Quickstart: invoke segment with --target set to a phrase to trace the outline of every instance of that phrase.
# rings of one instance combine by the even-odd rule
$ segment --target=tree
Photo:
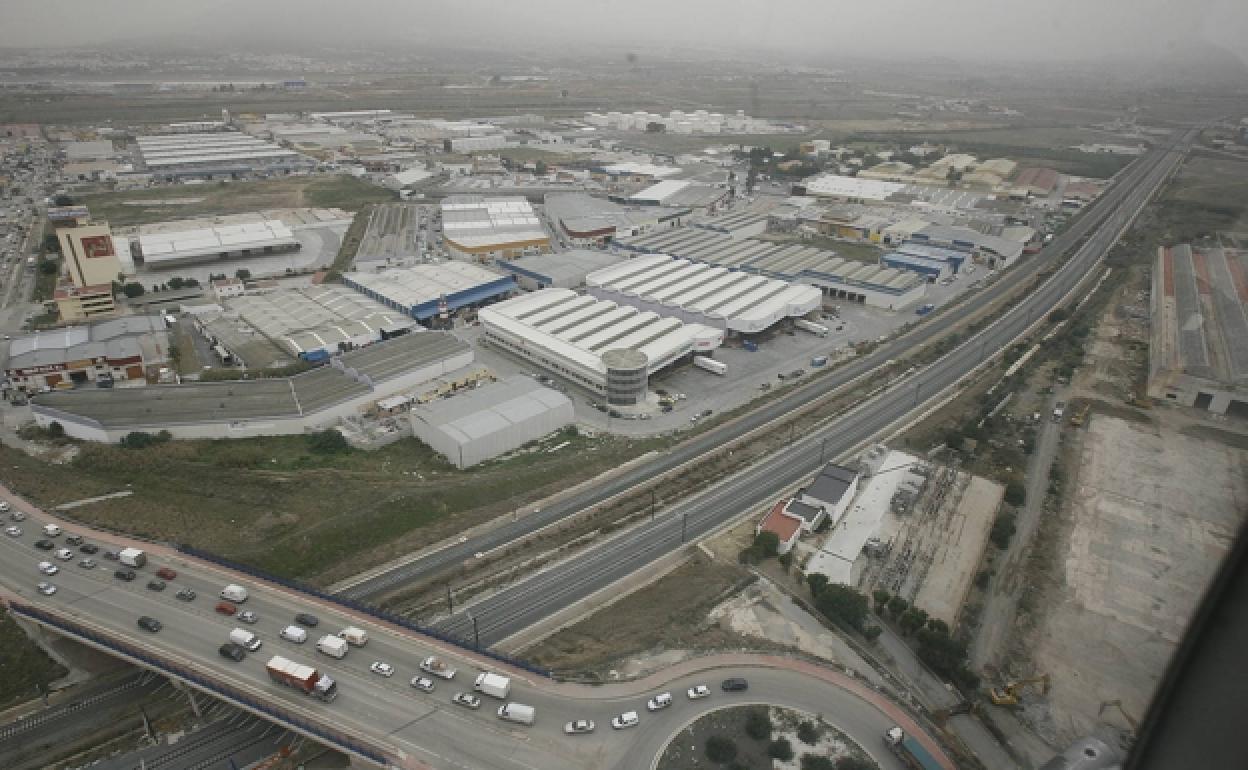
[[[539,176],[543,176],[547,174],[549,170],[547,163],[543,160],[537,160],[535,164],[535,173]]]
[[[1004,500],[1009,504],[1015,506],[1020,506],[1024,504],[1026,499],[1026,491],[1025,487],[1021,482],[1015,481],[1011,481],[1007,485],[1004,495]]]
[[[251,272],[245,268],[241,268],[235,271],[235,277],[240,280],[245,281],[251,279]],[[220,277],[224,278],[224,274]]]
[[[734,760],[738,753],[737,746],[731,738],[719,735],[712,735],[705,742],[705,752],[708,759],[717,764],[725,764]]]
[[[835,770],[874,770],[878,766],[874,763],[855,756],[843,756],[838,759],[835,764]]]
[[[63,425],[57,421],[51,421],[47,427],[47,434],[50,439],[60,439],[65,437],[65,431]]]
[[[747,735],[756,740],[768,740],[771,736],[773,727],[767,707],[759,707],[750,709],[747,715],[744,728]]]
[[[883,589],[875,589],[872,595],[876,612],[881,612],[885,610],[887,605],[891,598],[889,592]]]
[[[999,550],[1005,550],[1009,545],[1011,539],[1016,530],[1014,514],[1002,513],[996,519],[993,524],[990,534],[990,540]]]
[[[119,442],[121,447],[129,449],[141,449],[149,447],[156,443],[156,439],[153,435],[148,433],[135,431],[126,434]]]
[[[805,720],[798,724],[796,735],[801,742],[807,745],[815,745],[818,740],[818,732],[813,722]]]
[[[829,583],[827,575],[813,571],[806,576],[806,580],[811,592],[812,597],[817,599],[819,595]]]
[[[308,435],[309,450],[321,454],[334,454],[347,451],[350,447],[342,433],[333,429],[329,429]]]
[[[58,266],[55,261],[47,259],[42,259],[39,263],[39,268],[40,272],[46,275],[52,275],[58,273]]]
[[[51,253],[60,253],[60,243],[55,233],[48,233],[44,238],[44,246],[43,251]]]
[[[794,752],[790,741],[786,738],[779,738],[769,743],[767,752],[769,757],[786,762],[793,760]]]
[[[754,547],[760,551],[764,557],[773,557],[778,554],[780,542],[779,537],[775,532],[765,531],[756,535],[754,542]]]
[[[143,285],[135,282],[126,283],[122,288],[122,291],[127,298],[133,299],[143,295],[145,293],[145,289]]]
[[[954,427],[945,431],[943,440],[945,445],[952,449],[957,450],[961,450],[965,436],[958,428]]]
[[[820,594],[816,601],[816,606],[824,615],[841,622],[857,630],[862,630],[868,613],[868,603],[865,595],[851,587],[839,584],[830,584]]]
[[[833,760],[828,757],[810,754],[806,754],[801,757],[800,764],[801,770],[837,770]]]
[[[907,609],[909,605],[907,601],[899,596],[895,596],[889,600],[887,607],[889,612],[895,617],[899,617]]]
[[[167,283],[170,289],[175,290],[181,289],[184,285],[184,279],[178,276],[176,276],[169,279]]]
[[[926,625],[928,618],[927,613],[923,610],[916,607],[911,607],[897,620],[903,632],[909,634],[914,632],[922,628]]]
[[[927,623],[927,627],[934,632],[948,635],[950,633],[950,629],[948,625],[944,620],[937,618],[930,618]]]

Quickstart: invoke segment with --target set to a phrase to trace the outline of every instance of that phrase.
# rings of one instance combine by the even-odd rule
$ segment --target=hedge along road
[[[947,389],[991,355],[1012,343],[1024,330],[1055,307],[1089,273],[1176,165],[1183,151],[1165,148],[1145,156],[1148,164],[1131,167],[1135,174],[1114,188],[1116,205],[1101,218],[1101,226],[1060,270],[993,324],[934,363],[904,379],[885,392],[807,434],[762,461],[668,508],[660,518],[623,532],[571,559],[488,596],[435,625],[440,630],[488,646],[502,641],[575,602],[590,595],[722,525],[740,513],[769,500],[781,490],[791,487],[818,468],[824,448],[828,457],[835,457],[874,439],[887,428],[922,409],[929,398]],[[759,411],[774,419],[784,414],[769,408]],[[692,443],[706,450],[705,437]],[[803,398],[814,398],[818,391],[805,391]]]
[[[909,332],[872,352],[808,383],[740,417],[701,433],[667,452],[584,489],[520,519],[503,523],[463,542],[450,544],[426,555],[359,581],[338,593],[347,599],[370,600],[401,589],[406,585],[450,572],[477,553],[490,551],[643,484],[752,431],[785,418],[790,413],[894,359],[902,358],[951,331],[960,321],[959,313],[945,312],[929,318]],[[1123,220],[1114,216],[1128,199],[1137,200],[1131,193],[1147,185],[1150,191],[1166,174],[1157,175],[1158,165],[1171,158],[1170,150],[1162,148],[1142,156],[1121,173],[1107,191],[1078,218],[1070,228],[1056,237],[1036,258],[1023,262],[970,300],[985,306],[1009,294],[1019,282],[1029,280],[1078,246],[1081,240],[1099,227],[1109,226],[1116,234]],[[1084,260],[1081,264],[1085,272],[1094,260]]]

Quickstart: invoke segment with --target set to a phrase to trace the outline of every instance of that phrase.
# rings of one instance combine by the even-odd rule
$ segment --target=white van
[[[303,644],[307,638],[307,631],[299,626],[291,625],[283,629],[279,634],[281,638],[296,644]]]
[[[60,535],[62,531],[58,525],[54,524],[47,524],[43,526],[42,530],[45,535],[51,537],[55,537]]]
[[[367,632],[357,627],[349,626],[338,633],[338,637],[343,639],[353,646],[362,647],[367,643],[368,639]]]
[[[530,725],[534,724],[535,718],[535,709],[527,705],[513,702],[505,704],[498,709],[497,713],[499,718],[509,721],[526,725]]]
[[[234,628],[229,634],[230,641],[243,647],[249,651],[254,652],[258,650],[262,646],[262,642],[255,634],[240,628]]]
[[[231,584],[225,587],[220,593],[221,598],[234,603],[240,603],[245,602],[248,596],[246,589],[239,585]]]

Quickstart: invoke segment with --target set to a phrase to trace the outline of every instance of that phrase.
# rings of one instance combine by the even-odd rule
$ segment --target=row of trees
[[[903,598],[890,595],[886,590],[876,590],[872,596],[876,611],[881,617],[893,619],[904,636],[913,638],[917,643],[917,656],[936,673],[966,688],[973,689],[979,685],[979,677],[967,666],[969,652],[965,641],[952,636],[950,627],[943,619],[929,617],[926,611],[912,605]]]

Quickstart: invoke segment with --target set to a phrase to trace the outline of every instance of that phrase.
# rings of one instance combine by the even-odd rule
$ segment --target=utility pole
[[[472,623],[474,643],[474,649],[480,651],[480,642],[478,621],[474,613],[467,613]]]
[[[445,584],[446,590],[446,594],[448,609],[448,614],[452,614],[454,613],[451,587],[449,582]]]
[[[687,539],[687,526],[688,514],[686,513],[682,515],[681,539],[681,543],[684,544]]]
[[[827,437],[824,437],[821,441],[820,461],[820,465],[824,465],[826,451]]]
[[[655,519],[656,505],[656,494],[655,489],[651,486],[650,493],[651,502],[650,507],[650,516],[652,523]]]

